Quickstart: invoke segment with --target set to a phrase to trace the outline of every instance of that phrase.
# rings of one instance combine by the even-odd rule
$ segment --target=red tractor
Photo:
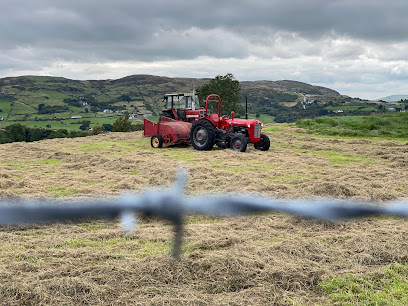
[[[256,149],[264,151],[268,150],[270,146],[270,141],[267,135],[261,133],[262,124],[259,120],[239,119],[234,118],[234,112],[231,112],[231,119],[221,115],[221,100],[219,96],[214,94],[208,96],[206,100],[206,108],[195,109],[198,102],[198,97],[194,94],[174,94],[165,96],[166,107],[163,111],[159,121],[156,125],[148,120],[144,120],[144,136],[152,136],[151,141],[152,147],[160,147],[164,144],[171,144],[184,143],[189,141],[196,150],[211,150],[215,144],[219,147],[224,148],[229,147],[234,150],[243,152],[246,150],[248,142],[253,143]],[[209,103],[218,103],[218,114],[210,114],[209,109]],[[189,137],[186,138],[186,132],[189,128]]]

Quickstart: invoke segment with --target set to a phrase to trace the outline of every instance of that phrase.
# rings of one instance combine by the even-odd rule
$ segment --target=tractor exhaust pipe
[[[247,96],[245,96],[246,100],[245,107],[245,119],[248,119],[248,101]]]

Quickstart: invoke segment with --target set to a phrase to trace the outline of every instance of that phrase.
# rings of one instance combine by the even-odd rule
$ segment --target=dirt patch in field
[[[123,236],[117,223],[100,220],[81,223],[61,223],[53,225],[8,227],[0,227],[0,298],[3,304],[192,304],[196,305],[223,304],[330,304],[331,300],[318,286],[323,280],[350,274],[381,274],[385,266],[395,263],[408,263],[407,220],[379,217],[336,223],[307,220],[281,214],[267,214],[247,217],[221,218],[206,216],[189,216],[186,221],[182,260],[175,263],[168,255],[171,249],[173,233],[170,225],[162,221],[142,219],[140,228],[134,234]],[[408,191],[408,147],[405,143],[321,138],[283,133],[269,133],[272,142],[270,152],[261,152],[249,147],[245,154],[216,148],[209,152],[198,152],[188,146],[157,149],[150,148],[149,139],[143,138],[141,132],[129,133],[114,133],[84,138],[47,140],[34,143],[16,143],[0,145],[0,193],[1,197],[63,197],[115,195],[130,190],[140,190],[149,186],[172,185],[176,170],[181,164],[189,169],[188,194],[222,192],[248,192],[283,198],[306,197],[334,197],[381,201],[405,198]]]

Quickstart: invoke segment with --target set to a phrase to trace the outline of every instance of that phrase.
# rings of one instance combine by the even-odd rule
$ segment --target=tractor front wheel
[[[215,129],[211,123],[204,120],[200,120],[195,122],[192,126],[190,134],[190,140],[193,147],[198,150],[211,150],[215,143]]]
[[[163,139],[160,135],[156,134],[151,137],[151,147],[156,148],[161,148],[163,145]]]
[[[244,135],[240,134],[238,134],[232,138],[230,145],[232,150],[243,152],[245,152],[247,147],[247,141]]]
[[[261,137],[259,142],[254,144],[255,149],[263,151],[265,151],[269,150],[270,146],[270,140],[268,136],[264,134],[261,134]]]

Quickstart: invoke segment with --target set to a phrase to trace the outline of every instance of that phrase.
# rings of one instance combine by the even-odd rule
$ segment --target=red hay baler
[[[170,118],[165,117],[161,117],[161,119],[156,123],[150,121],[144,118],[144,136],[151,137],[151,146],[155,148],[160,148],[164,145],[181,144],[189,144],[190,131],[192,126],[193,125],[189,122],[178,121]]]

